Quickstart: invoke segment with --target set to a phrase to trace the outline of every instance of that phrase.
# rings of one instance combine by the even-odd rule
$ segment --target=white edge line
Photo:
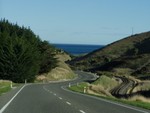
[[[82,110],[78,110],[82,113],[87,113]]]
[[[0,111],[0,113],[3,113],[4,111],[14,99],[22,90],[26,85],[25,85],[13,96],[9,102],[6,102],[8,103],[4,105]]]
[[[69,90],[63,87],[67,87],[65,86],[61,86],[62,89],[69,92],[80,95],[85,96],[96,99],[109,103],[113,104],[126,108],[140,112],[145,113],[149,113],[149,112],[138,109],[130,107],[130,106],[125,105],[114,102],[100,98],[88,95],[83,94]]]
[[[60,100],[63,100],[61,99],[63,98],[59,97]]]
[[[71,105],[71,103],[69,102],[65,102],[69,105]]]

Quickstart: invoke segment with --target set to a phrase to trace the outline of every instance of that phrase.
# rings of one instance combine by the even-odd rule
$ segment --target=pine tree
[[[26,80],[32,82],[39,73],[44,73],[49,72],[52,68],[56,67],[57,61],[57,60],[54,53],[55,49],[46,41],[42,42],[39,37],[34,34],[31,29],[27,29],[24,27],[19,27],[16,23],[15,25],[11,24],[6,20],[5,19],[1,21],[0,22],[0,79],[12,80],[14,82],[23,82]]]

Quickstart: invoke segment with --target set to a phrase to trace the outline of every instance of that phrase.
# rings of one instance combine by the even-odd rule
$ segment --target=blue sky
[[[134,34],[143,32],[150,31],[150,13],[149,15],[150,7],[150,0],[0,0],[0,18],[4,18],[8,19],[11,23],[17,23],[21,26],[23,25],[27,27],[29,26],[37,35],[39,35],[42,40],[47,40],[53,43],[61,43],[82,44],[101,44],[103,45],[108,44],[120,39],[128,36],[132,34],[132,27]]]

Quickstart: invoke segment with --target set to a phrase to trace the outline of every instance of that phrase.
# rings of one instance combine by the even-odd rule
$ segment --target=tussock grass
[[[58,65],[57,67],[53,69],[48,73],[46,73],[37,77],[37,81],[44,81],[42,80],[51,81],[66,80],[74,78],[76,76],[69,66],[65,63],[66,62],[64,61],[71,60],[70,56],[64,53],[59,53],[61,54],[56,55],[56,58],[58,58],[58,62],[59,61],[57,65]]]
[[[134,88],[133,92],[144,91],[149,91],[150,89],[150,81],[143,81],[138,83],[140,84]]]
[[[146,97],[139,95],[135,95],[137,96],[134,96],[128,99],[130,101],[138,101],[150,103],[150,98],[146,98]]]
[[[128,78],[129,74],[130,76],[133,71],[132,69],[128,68],[114,68],[113,71],[117,76],[123,76],[121,75],[126,76],[127,76]]]
[[[143,82],[142,85],[141,85],[138,87],[142,90],[150,90],[150,81],[148,82]]]
[[[127,104],[143,108],[148,109],[150,109],[150,102],[149,104],[146,100],[145,102],[141,101],[143,98],[144,97],[140,97],[140,100],[139,97],[134,97],[128,100],[122,99],[118,99],[110,96],[106,96],[105,94],[105,96],[94,92],[91,90],[86,90],[88,91],[84,94],[86,94],[94,96],[105,99],[118,102]],[[90,85],[87,83],[82,83],[78,85],[79,86],[75,85],[70,87],[69,89],[73,91],[74,91],[81,93],[85,93],[83,91],[84,87],[88,87]],[[101,90],[99,86],[98,88],[100,90]],[[102,86],[101,88],[103,89]],[[98,91],[97,89],[96,91]]]
[[[76,91],[82,93],[84,93],[84,88],[86,91],[86,93],[91,94],[97,95],[100,96],[111,96],[112,98],[112,95],[108,92],[110,91],[105,90],[103,86],[99,85],[94,85],[84,82],[82,83],[78,84],[80,85],[75,85],[70,87],[71,90]]]
[[[103,86],[99,85],[90,85],[88,91],[89,94],[94,94],[104,96],[112,96],[107,89],[106,91]]]
[[[103,87],[104,90],[108,90],[108,91],[112,89],[118,85],[120,85],[118,84],[120,83],[111,77],[107,77],[109,76],[101,75],[103,76],[99,76],[101,77],[93,83],[93,84],[98,86],[96,87]],[[103,88],[101,88],[101,89],[102,89]]]
[[[89,92],[90,94],[94,94],[103,96],[107,96],[112,97],[111,93],[109,91],[118,85],[119,85],[119,82],[115,80],[112,76],[110,77],[103,75],[101,76],[100,77],[100,78],[93,83],[89,85]]]

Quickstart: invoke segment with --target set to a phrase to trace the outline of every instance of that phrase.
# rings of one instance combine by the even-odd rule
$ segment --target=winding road
[[[130,91],[128,95],[128,93],[129,89],[133,89],[136,85],[136,82],[133,80],[129,79],[125,77],[118,77],[120,76],[116,77],[118,76],[115,77],[119,79],[123,82],[121,84],[110,91],[113,96],[118,97],[122,97],[120,98],[124,97],[128,98],[126,97],[130,96],[130,92],[131,93]]]
[[[15,89],[8,93],[4,95],[0,96],[0,113],[150,113],[150,111],[144,109],[131,106],[115,102],[110,101],[96,97],[91,96],[77,93],[75,92],[70,91],[66,88],[70,82],[70,84],[75,84],[75,83],[89,80],[94,79],[92,75],[87,73],[78,71],[79,72],[75,72],[79,75],[79,78],[75,80],[71,81],[64,82],[58,83],[37,84],[28,84],[22,87],[18,88]]]

